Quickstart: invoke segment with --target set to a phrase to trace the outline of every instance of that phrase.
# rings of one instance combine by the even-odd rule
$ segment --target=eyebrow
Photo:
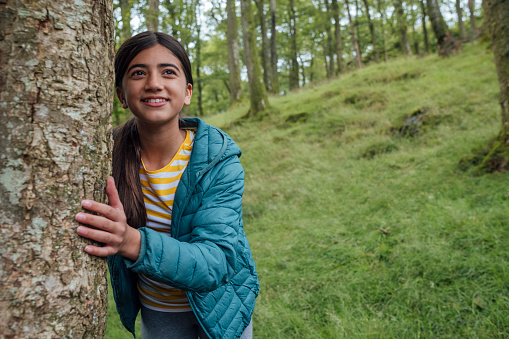
[[[181,72],[179,68],[174,64],[168,63],[163,63],[157,65],[158,68],[171,67],[175,68],[179,73]],[[136,68],[147,68],[149,67],[145,64],[135,64],[128,68],[129,69],[125,72],[127,73],[130,72],[131,69]]]

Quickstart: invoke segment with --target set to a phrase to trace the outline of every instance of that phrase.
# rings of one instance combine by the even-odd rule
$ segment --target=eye
[[[164,75],[176,75],[175,71],[174,71],[171,69],[165,69],[163,72]]]
[[[132,76],[140,76],[144,75],[144,72],[141,70],[136,70],[132,72],[131,75]]]

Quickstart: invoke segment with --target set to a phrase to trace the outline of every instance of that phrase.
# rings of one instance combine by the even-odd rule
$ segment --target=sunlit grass
[[[458,160],[472,151],[488,144],[500,129],[500,110],[497,97],[499,91],[492,57],[486,47],[467,45],[459,55],[446,59],[431,56],[420,59],[403,59],[370,67],[317,86],[313,86],[270,100],[275,112],[261,121],[230,124],[246,112],[248,105],[205,119],[227,130],[243,150],[241,160],[246,172],[244,203],[245,229],[250,241],[260,277],[261,288],[254,317],[254,332],[256,338],[418,338],[476,338],[509,336],[509,176],[503,173],[475,176],[458,168]],[[413,111],[426,108],[432,121],[416,137],[401,137],[394,131]],[[111,310],[107,328],[115,329],[115,319]],[[125,337],[125,332],[109,336],[113,338]]]

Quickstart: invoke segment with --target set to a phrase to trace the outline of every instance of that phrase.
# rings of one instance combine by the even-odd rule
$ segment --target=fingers
[[[120,242],[118,237],[111,233],[86,227],[85,226],[81,226],[76,230],[79,235],[100,243],[104,243],[110,245],[117,248]]]
[[[115,254],[115,252],[111,247],[107,246],[103,247],[99,247],[90,245],[87,245],[84,249],[85,252],[92,255],[102,257],[106,257]]]
[[[100,214],[106,218],[115,221],[122,221],[125,216],[122,209],[121,212],[111,206],[90,200],[83,200],[81,203],[83,208],[85,208],[90,211],[96,212],[96,213]],[[77,220],[80,221],[82,220]]]
[[[75,217],[75,219],[81,223],[88,224],[88,225],[96,227],[109,232],[113,232],[116,231],[114,222],[104,217],[90,214],[86,213],[78,213]]]

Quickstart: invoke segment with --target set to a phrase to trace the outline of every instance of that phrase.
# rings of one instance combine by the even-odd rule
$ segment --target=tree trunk
[[[359,19],[358,21],[359,15],[359,7],[358,0],[355,0],[355,24],[357,41],[359,48],[360,51],[362,51],[361,38],[359,24]],[[361,57],[362,59],[362,55],[361,53]]]
[[[201,31],[201,24],[198,18],[197,20],[198,22],[197,30],[196,43],[196,61],[195,59],[196,67],[196,74],[197,78],[196,81],[198,96],[198,115],[203,117],[204,113],[203,111],[202,96],[202,88],[203,86],[201,78],[201,35],[200,37]],[[198,11],[198,16],[201,13]]]
[[[407,32],[407,24],[405,18],[405,14],[403,6],[402,0],[396,0],[396,5],[397,23],[398,29],[400,33],[400,39],[401,49],[403,53],[407,56],[411,55],[410,45],[409,44]]]
[[[329,59],[329,67],[327,73],[329,78],[335,76],[334,63],[334,52],[332,34],[331,16],[331,12],[329,2],[329,0],[324,0],[325,6],[326,11],[325,16],[326,21],[325,28],[327,36],[327,42],[326,47]]]
[[[297,58],[297,54],[298,50],[297,51],[296,22],[296,18],[294,5],[293,0],[289,0],[290,30],[290,37],[291,43],[290,50],[291,60],[289,82],[290,90],[294,89],[299,88],[299,67]]]
[[[339,13],[339,8],[337,0],[332,0],[332,5],[334,20],[334,24],[336,43],[336,55],[338,67],[337,68],[339,73],[344,73],[343,50],[343,44],[342,40]]]
[[[7,338],[91,338],[104,337],[106,324],[107,294],[106,261],[86,254],[83,249],[87,241],[77,235],[74,215],[81,210],[80,201],[85,198],[103,202],[106,177],[110,174],[111,138],[110,134],[113,84],[114,21],[111,2],[106,0],[75,1],[65,0],[40,1],[22,0],[3,1],[0,6],[0,67],[0,205],[0,336]]]
[[[264,0],[254,0],[257,6],[260,24],[261,33],[262,39],[262,52],[261,54],[262,58],[263,72],[264,84],[267,91],[272,92],[272,75],[270,53],[270,46],[269,41],[267,37],[267,32],[265,16],[264,11]]]
[[[235,7],[235,0],[227,0],[227,28],[228,62],[229,78],[230,86],[229,84],[231,103],[233,104],[241,101],[243,97],[241,77],[240,76],[240,57],[238,41],[238,34],[237,19]]]
[[[467,40],[467,36],[463,20],[463,14],[461,6],[461,2],[460,0],[456,0],[456,1],[455,5],[458,19],[458,24],[459,28],[460,36],[463,41],[465,41]]]
[[[119,6],[121,11],[121,15],[122,29],[121,28],[120,34],[119,45],[123,43],[127,38],[131,37],[132,33],[131,24],[130,25],[131,19],[131,13],[132,5],[130,1],[128,0],[119,0]]]
[[[471,36],[472,41],[473,40],[477,39],[478,35],[478,30],[476,26],[475,17],[475,4],[474,0],[468,0],[468,4],[470,15]]]
[[[449,31],[446,24],[440,11],[439,5],[437,0],[427,0],[428,10],[428,14],[430,18],[435,36],[437,40],[438,50],[438,54],[441,56],[446,57],[452,54],[457,48],[455,41],[452,35]]]
[[[421,22],[423,30],[424,40],[426,53],[428,54],[430,53],[430,49],[429,42],[428,34],[426,26],[426,10],[424,2],[424,0],[420,0],[421,14]]]
[[[276,4],[275,0],[270,0],[271,24],[270,55],[271,59],[272,81],[272,92],[277,95],[279,92],[277,65],[278,60],[277,56],[276,35],[276,24],[277,26],[276,17]]]
[[[159,0],[149,0],[149,6],[147,10],[146,16],[146,20],[147,30],[152,31],[156,31],[158,30],[159,22]]]
[[[256,28],[254,23],[254,19],[252,11],[251,0],[241,0],[241,19],[243,35],[244,49],[244,59],[247,69],[250,94],[250,108],[249,115],[256,116],[270,106],[269,104],[265,87],[262,79],[260,62],[256,48]]]
[[[483,162],[482,167],[489,170],[509,170],[509,52],[509,2],[497,0],[483,0],[483,6],[485,17],[485,24],[492,43],[492,47],[500,88],[500,98],[502,127],[497,139],[493,142],[491,150]]]
[[[377,4],[377,8],[380,15],[381,21],[381,29],[382,43],[384,55],[384,61],[387,62],[388,60],[388,55],[386,43],[385,32],[385,23],[386,23],[384,10],[382,10],[382,0],[378,0]]]
[[[350,31],[352,42],[354,46],[356,55],[356,59],[357,65],[359,69],[362,68],[361,56],[360,53],[359,46],[356,39],[355,34],[354,25],[351,17],[348,0],[345,0],[345,3],[347,11],[349,21]]]
[[[373,21],[372,23],[369,7],[368,0],[363,0],[366,10],[366,16],[368,21],[369,31],[370,29],[371,40],[374,52],[375,62],[378,63],[379,61],[379,52],[376,43],[376,38]]]

